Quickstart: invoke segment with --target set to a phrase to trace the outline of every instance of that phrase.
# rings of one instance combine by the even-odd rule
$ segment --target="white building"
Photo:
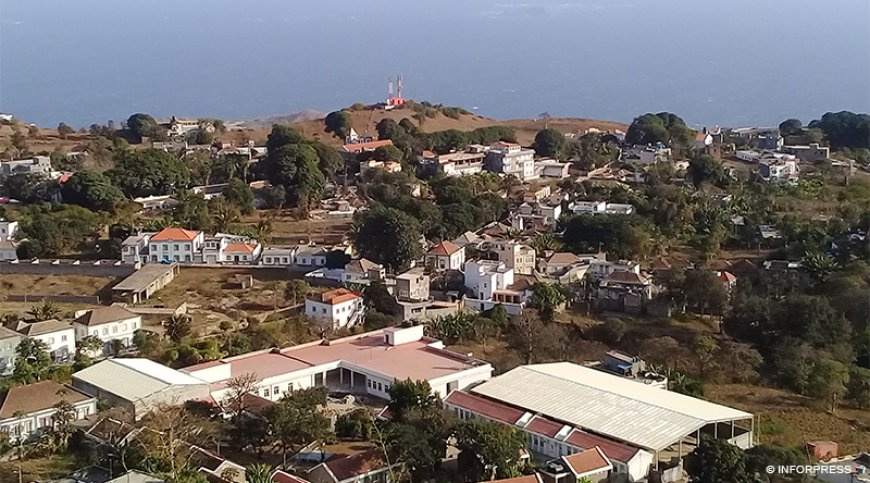
[[[299,246],[296,250],[294,261],[294,265],[302,267],[322,267],[326,265],[326,256],[328,252],[327,248],[320,246],[313,245],[309,246]]]
[[[68,362],[75,354],[76,349],[75,340],[75,332],[70,321],[49,320],[30,323],[19,321],[14,328],[15,331],[27,338],[38,340],[44,343],[54,362]]]
[[[307,316],[330,328],[335,329],[350,327],[362,323],[364,318],[365,308],[361,294],[342,288],[321,293],[316,299],[307,299],[305,311]]]
[[[15,235],[18,231],[19,226],[17,221],[7,221],[0,218],[0,241],[12,241]]]
[[[120,340],[125,348],[132,346],[134,333],[142,327],[142,320],[141,316],[133,313],[120,306],[111,306],[76,312],[73,326],[75,333],[75,339],[77,343],[87,336],[95,336],[105,343],[101,354],[108,355],[112,353],[111,341]]]
[[[266,350],[183,368],[183,372],[209,383],[212,389],[211,396],[216,401],[222,401],[228,392],[227,382],[236,377],[252,374],[259,380],[255,395],[277,402],[286,392],[313,387],[324,387],[333,391],[362,394],[389,400],[389,388],[394,381],[415,380],[427,380],[434,392],[443,396],[457,389],[462,389],[490,378],[493,370],[491,364],[446,350],[442,342],[424,336],[424,327],[419,325],[407,328],[390,328],[330,341],[320,341],[280,350]]]
[[[541,417],[553,422],[557,431],[547,438],[558,443],[556,451],[566,451],[562,446],[573,430],[591,433],[607,440],[643,450],[648,456],[634,465],[614,468],[620,473],[626,473],[631,482],[645,479],[651,463],[657,469],[660,461],[667,462],[674,456],[681,459],[697,445],[702,435],[722,440],[746,450],[754,445],[754,419],[752,414],[681,394],[573,363],[560,362],[522,366],[469,389],[471,394],[521,410],[531,418]],[[610,455],[606,447],[599,445],[611,460],[623,459]],[[518,420],[518,425],[527,427],[524,421]]]
[[[150,237],[149,244],[149,256],[151,262],[186,262],[190,263],[195,261],[196,256],[200,254],[204,246],[204,232],[187,230],[180,228],[167,228]]]
[[[128,237],[122,242],[121,253],[121,260],[127,263],[134,263],[138,262],[145,263],[149,262],[149,241],[153,233],[142,233],[137,235],[132,235]]]
[[[609,261],[604,257],[600,257],[590,261],[590,264],[588,272],[592,278],[599,281],[604,279],[615,272],[628,272],[640,275],[640,265],[636,262],[623,260],[615,261]]]
[[[293,265],[296,252],[296,248],[282,247],[267,247],[262,250],[259,264],[263,265],[288,267]]]
[[[0,162],[0,178],[16,174],[38,174],[46,176],[50,176],[52,172],[52,168],[49,156],[35,156],[31,158]]]
[[[759,176],[765,181],[777,184],[792,184],[797,183],[800,171],[796,161],[783,159],[771,158],[762,158],[759,162],[758,166],[759,172]]]
[[[446,240],[439,243],[428,252],[426,256],[426,265],[433,267],[436,271],[457,270],[461,270],[465,262],[465,248],[458,246],[452,242]]]
[[[537,179],[538,175],[535,171],[534,154],[534,150],[522,148],[520,144],[504,142],[498,142],[491,145],[486,154],[486,163],[488,170],[498,173],[502,173],[506,175],[511,175],[522,181],[526,181]]]
[[[700,132],[696,133],[694,141],[694,149],[700,151],[704,150],[713,144],[713,139],[712,135],[705,131]]]
[[[54,416],[57,411],[55,406],[63,402],[69,403],[73,408],[73,420],[77,421],[97,412],[96,399],[71,388],[50,380],[27,385],[11,387],[0,396],[0,432],[8,434],[12,442],[24,441],[30,439],[55,426]]]
[[[502,262],[486,260],[473,260],[465,263],[464,284],[469,294],[466,300],[466,306],[476,310],[484,311],[492,308],[496,305],[502,304],[510,315],[520,314],[528,297],[528,284],[516,284],[514,270],[508,267]]]
[[[523,275],[530,275],[534,273],[536,260],[536,251],[529,246],[512,240],[497,240],[492,245],[492,250],[496,252],[499,261],[503,263],[515,273]]]
[[[386,272],[382,264],[378,264],[364,258],[361,258],[356,260],[352,260],[346,264],[341,275],[341,281],[345,283],[350,283],[368,285],[373,281],[382,280],[386,277]]]
[[[148,359],[134,358],[112,358],[100,362],[73,374],[72,379],[73,387],[84,393],[105,401],[114,407],[118,407],[126,411],[138,420],[153,410],[158,409],[166,405],[175,406],[191,400],[204,401],[209,398],[210,388],[207,382]]]
[[[535,165],[535,169],[539,176],[545,178],[565,179],[569,177],[570,163],[561,162],[554,160],[548,159],[546,160],[539,160]]]
[[[671,149],[663,146],[634,146],[623,151],[621,157],[622,163],[645,165],[651,165],[662,162],[669,162],[671,158],[672,153]]]
[[[633,205],[616,203],[610,203],[603,201],[575,201],[568,206],[574,214],[621,214],[626,215],[633,214],[635,210]]]

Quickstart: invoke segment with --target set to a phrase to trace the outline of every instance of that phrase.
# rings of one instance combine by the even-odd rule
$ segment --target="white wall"
[[[17,418],[10,418],[0,422],[0,432],[8,433],[13,441],[17,441],[19,437],[26,439],[30,436],[35,434],[42,428],[47,428],[53,425],[51,418],[56,412],[56,408],[51,408],[46,410],[34,412]],[[76,410],[75,420],[80,420],[91,414],[96,414],[96,399],[88,399],[73,405]]]
[[[135,331],[142,327],[142,320],[141,316],[136,316],[131,318],[115,322],[92,326],[88,326],[78,323],[72,324],[75,331],[75,340],[77,342],[89,335],[95,336],[104,342],[104,348],[103,353],[108,355],[110,341],[118,339],[124,342],[125,347],[132,345],[132,339]]]
[[[70,328],[59,331],[32,337],[32,338],[43,342],[47,345],[49,353],[53,354],[57,351],[63,350],[65,347],[68,358],[72,358],[75,354],[75,331],[71,326]]]

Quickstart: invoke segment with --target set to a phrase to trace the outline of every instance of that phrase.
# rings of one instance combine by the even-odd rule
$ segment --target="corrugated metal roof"
[[[688,396],[658,388],[571,363],[557,363],[522,366],[475,387],[472,391],[561,421],[647,449],[660,450],[676,442],[683,436],[691,433],[710,423],[752,418],[751,414]]]
[[[73,378],[80,380],[130,401],[136,401],[172,385],[183,385],[200,384],[207,386],[205,382],[191,376],[146,359],[108,359],[73,374]]]

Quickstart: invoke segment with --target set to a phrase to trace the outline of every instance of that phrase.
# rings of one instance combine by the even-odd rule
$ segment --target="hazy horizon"
[[[0,111],[50,127],[62,121],[78,127],[112,119],[119,123],[133,112],[147,112],[159,117],[179,116],[250,119],[314,109],[327,112],[359,101],[374,103],[385,97],[387,76],[404,73],[406,97],[468,108],[498,119],[533,117],[542,112],[561,117],[583,117],[628,122],[640,113],[670,110],[692,125],[771,125],[793,116],[808,122],[828,111],[870,112],[870,4],[867,0],[791,1],[784,0],[715,2],[704,0],[525,0],[521,3],[496,0],[398,2],[394,0],[257,0],[249,3],[226,0],[154,0],[144,3],[91,0],[0,0]]]

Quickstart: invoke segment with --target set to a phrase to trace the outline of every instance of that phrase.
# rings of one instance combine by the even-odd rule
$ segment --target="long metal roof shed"
[[[473,388],[472,392],[568,423],[584,429],[654,451],[665,449],[709,424],[752,419],[752,414],[670,391],[568,362],[521,366]]]

